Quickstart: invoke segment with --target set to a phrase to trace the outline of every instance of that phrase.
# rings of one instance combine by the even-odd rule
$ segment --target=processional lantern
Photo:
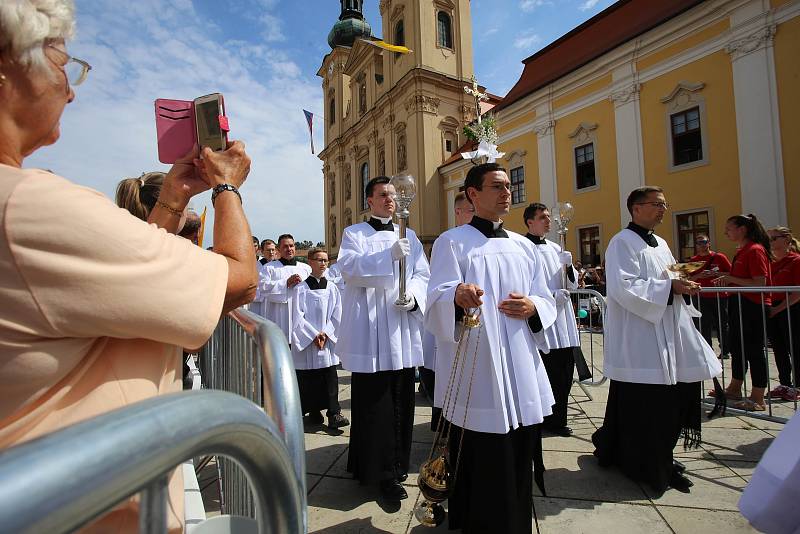
[[[397,209],[396,214],[399,221],[399,237],[402,239],[406,237],[407,222],[410,214],[409,209],[416,195],[416,185],[414,177],[407,173],[402,173],[392,177],[390,184],[395,188],[395,201],[397,205]],[[406,271],[406,258],[404,257],[399,260],[399,274],[400,272],[398,297],[395,304],[403,306],[410,304],[411,298],[406,291],[407,282]]]
[[[566,250],[566,236],[568,232],[568,226],[572,219],[573,219],[575,210],[571,203],[567,202],[557,202],[552,214],[556,226],[556,230],[559,235],[559,240],[562,251]],[[564,266],[562,276],[562,283],[564,288],[567,288],[567,282],[568,278],[567,271],[571,266]]]

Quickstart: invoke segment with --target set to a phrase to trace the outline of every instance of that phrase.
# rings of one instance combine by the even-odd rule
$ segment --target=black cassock
[[[347,470],[363,484],[396,478],[408,474],[415,404],[415,377],[413,368],[405,368],[400,370],[371,373],[352,373],[351,384],[351,431]]]

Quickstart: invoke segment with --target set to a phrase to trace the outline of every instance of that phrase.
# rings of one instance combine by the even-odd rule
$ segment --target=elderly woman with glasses
[[[59,139],[59,120],[64,109],[75,97],[74,87],[84,81],[91,68],[86,62],[71,57],[65,44],[74,32],[73,0],[17,0],[0,4],[0,280],[0,450],[88,418],[149,397],[181,390],[180,347],[198,347],[209,337],[222,314],[253,299],[257,280],[253,249],[238,190],[248,174],[250,162],[240,142],[232,142],[224,152],[194,149],[170,169],[146,222],[136,218],[99,193],[51,173],[23,167],[24,158]],[[189,198],[213,187],[215,211],[214,252],[208,252],[174,235]],[[136,505],[129,501],[87,528],[99,532],[123,532],[137,530]],[[169,530],[180,530],[183,516],[182,480],[176,474],[170,481]]]

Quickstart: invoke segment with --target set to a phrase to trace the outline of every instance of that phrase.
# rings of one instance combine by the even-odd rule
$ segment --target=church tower
[[[363,16],[363,0],[340,0],[341,12],[327,39],[332,51],[326,55],[317,74],[321,77],[325,106],[325,149],[320,153],[325,181],[326,243],[332,257],[337,256],[343,228],[366,219],[368,212],[363,186],[373,177],[408,172],[417,179],[418,195],[411,208],[409,223],[429,251],[433,241],[447,226],[438,169],[464,142],[463,126],[474,119],[474,103],[462,88],[472,83],[473,67],[470,0],[380,0],[382,40],[392,44],[403,44],[413,51],[409,54],[398,54],[367,44],[373,32]]]

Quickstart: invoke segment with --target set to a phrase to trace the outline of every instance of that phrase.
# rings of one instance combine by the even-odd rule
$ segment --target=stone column
[[[539,201],[547,206],[552,210],[558,200],[557,172],[556,171],[554,130],[555,124],[554,120],[547,119],[534,124],[533,129],[537,137],[538,157],[539,189]]]
[[[766,227],[787,223],[786,196],[782,162],[782,155],[773,46],[776,25],[766,25],[741,37],[733,39],[724,48],[729,53],[732,64],[738,147],[742,212],[756,214]]]
[[[618,85],[610,92],[609,99],[614,103],[615,121],[615,128],[619,190],[620,226],[625,227],[630,220],[626,205],[627,197],[630,191],[645,184],[639,95],[640,91],[640,84],[634,81],[627,84]]]

